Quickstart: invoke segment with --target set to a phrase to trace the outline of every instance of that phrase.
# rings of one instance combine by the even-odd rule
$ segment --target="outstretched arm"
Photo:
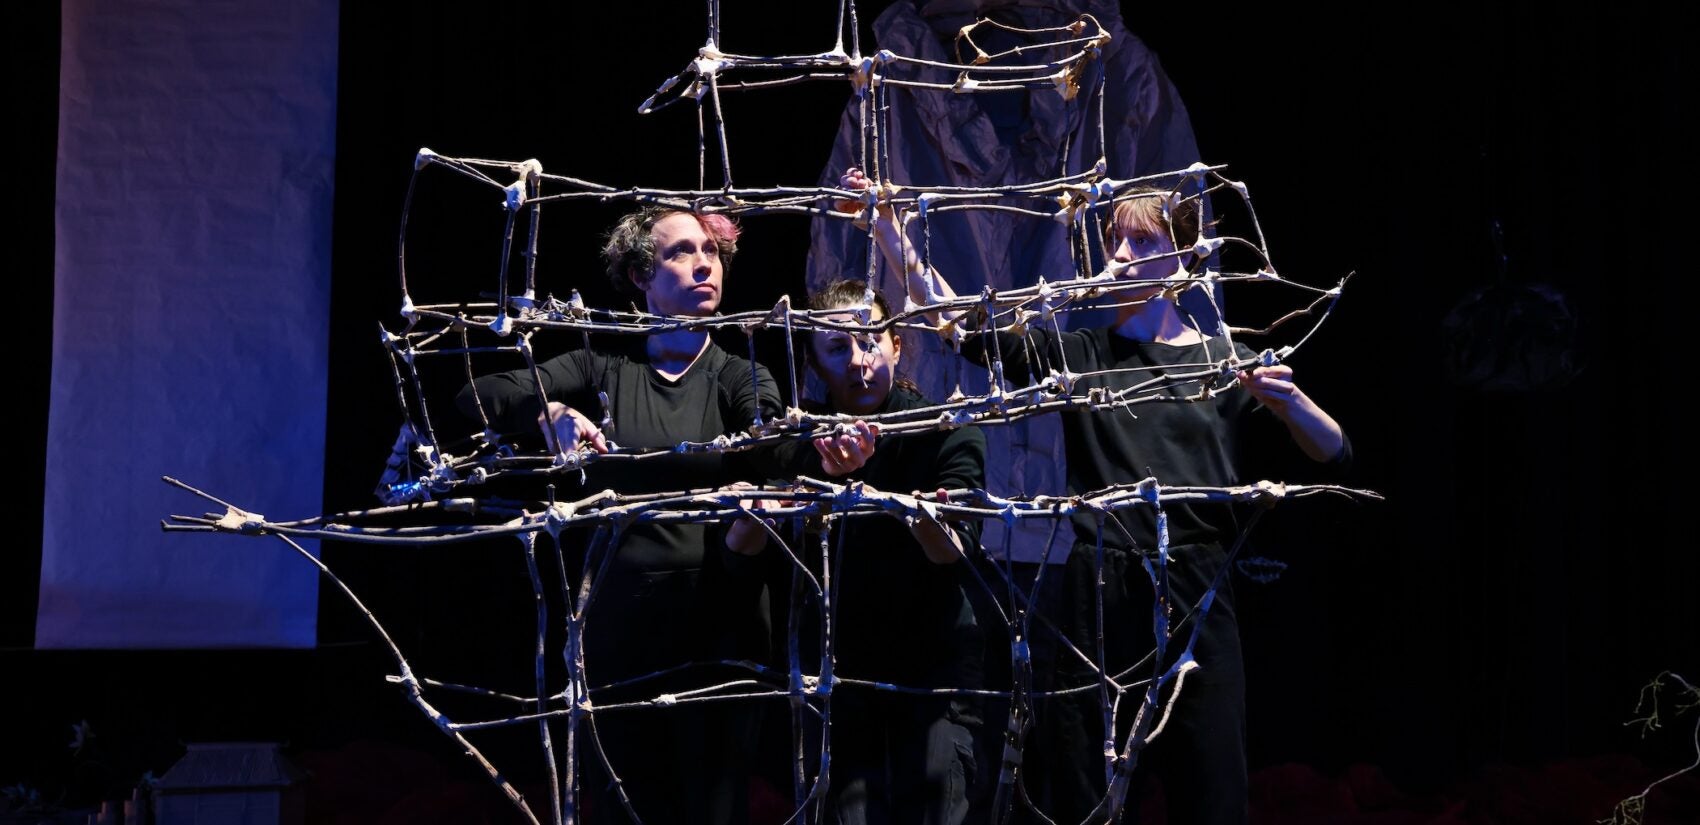
[[[900,219],[888,204],[877,205],[878,220],[874,221],[872,231],[883,258],[891,269],[903,272],[909,300],[916,305],[928,305],[937,301],[956,297],[957,293],[936,269],[922,264],[913,244],[906,241],[906,226],[900,226]],[[873,185],[861,170],[851,167],[839,180],[841,188],[864,192]],[[964,313],[961,309],[952,311],[928,313],[929,322],[935,325],[954,321]],[[860,211],[862,205],[854,200],[839,203],[839,210],[850,212]]]
[[[1280,364],[1272,367],[1261,367],[1239,373],[1240,383],[1264,406],[1271,410],[1286,426],[1294,441],[1306,455],[1314,461],[1327,462],[1341,458],[1346,442],[1342,426],[1294,383],[1292,367]]]

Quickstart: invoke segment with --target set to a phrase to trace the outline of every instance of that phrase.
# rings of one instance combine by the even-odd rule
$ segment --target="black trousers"
[[[957,825],[966,819],[970,791],[978,770],[974,750],[974,717],[968,708],[947,698],[876,692],[860,688],[842,687],[833,696],[828,821],[844,825]]]
[[[748,822],[748,786],[761,709],[746,700],[607,712],[596,717],[596,735],[639,820],[647,825],[715,823],[733,824]],[[580,736],[586,821],[595,825],[632,822],[588,736]],[[668,680],[660,684],[661,689],[699,687],[704,679]]]
[[[647,825],[739,825],[748,821],[748,792],[764,699],[742,699],[616,709],[609,706],[651,700],[664,694],[682,694],[751,678],[749,671],[714,662],[762,658],[766,638],[764,593],[752,582],[716,578],[722,571],[708,570],[647,571],[615,569],[587,613],[584,664],[596,706],[593,744],[589,723],[580,729],[579,754],[587,821],[593,825],[633,822],[618,792],[622,789],[638,819]],[[594,687],[636,678],[636,683],[598,690]],[[742,687],[732,692],[746,692],[760,688]]]
[[[1168,599],[1163,605],[1171,635],[1161,669],[1176,663],[1188,645],[1200,668],[1189,673],[1163,730],[1143,751],[1135,753],[1137,768],[1119,821],[1136,822],[1137,792],[1149,774],[1162,780],[1169,822],[1244,825],[1248,816],[1243,663],[1231,588],[1225,576],[1200,627],[1196,607],[1225,563],[1225,553],[1217,544],[1173,547],[1167,570]],[[1104,706],[1096,689],[1036,702],[1036,726],[1029,738],[1023,765],[1023,781],[1034,804],[1056,822],[1080,822],[1104,810],[1107,782]],[[1124,685],[1147,680],[1160,672],[1153,658],[1155,589],[1139,554],[1105,547],[1102,596],[1105,670]],[[1065,566],[1062,604],[1040,606],[1088,658],[1096,658],[1099,594],[1095,546],[1077,542]],[[1098,684],[1097,670],[1066,649],[1057,651],[1055,665],[1036,686],[1042,689]],[[1114,749],[1122,753],[1145,690],[1135,686],[1124,694],[1116,711]],[[1172,681],[1160,694],[1156,712],[1160,715],[1174,688]]]

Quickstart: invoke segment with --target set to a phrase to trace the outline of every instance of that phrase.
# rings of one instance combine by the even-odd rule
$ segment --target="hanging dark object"
[[[1537,283],[1512,283],[1506,276],[1507,262],[1500,224],[1493,221],[1493,236],[1501,274],[1495,283],[1473,290],[1454,306],[1442,322],[1443,356],[1448,379],[1456,386],[1487,392],[1526,392],[1556,389],[1567,385],[1584,369],[1579,343],[1579,319],[1566,293],[1553,285]]]

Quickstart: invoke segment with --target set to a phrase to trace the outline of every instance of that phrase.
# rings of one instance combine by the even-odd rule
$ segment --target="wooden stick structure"
[[[380,507],[293,519],[271,519],[170,478],[165,481],[218,506],[220,512],[170,516],[163,529],[278,538],[314,566],[357,610],[390,652],[403,695],[499,786],[528,822],[573,823],[580,817],[585,765],[601,765],[618,803],[635,822],[639,813],[597,733],[597,717],[691,704],[768,702],[787,705],[791,719],[793,822],[822,821],[831,773],[832,695],[839,688],[907,695],[993,698],[1009,702],[992,816],[1006,822],[1019,807],[1048,823],[1024,787],[1023,753],[1039,699],[1096,694],[1102,714],[1108,789],[1097,814],[1115,818],[1127,802],[1129,780],[1142,750],[1161,734],[1189,675],[1199,668],[1192,648],[1250,528],[1241,534],[1203,597],[1152,618],[1153,649],[1141,661],[1112,673],[1105,649],[1103,610],[1104,536],[1137,548],[1118,515],[1148,509],[1159,523],[1157,547],[1141,548],[1143,567],[1158,600],[1169,599],[1166,508],[1181,504],[1256,505],[1260,510],[1322,495],[1376,501],[1373,490],[1267,481],[1232,487],[1167,486],[1158,477],[1069,495],[999,496],[980,488],[943,495],[799,477],[790,484],[628,495],[605,489],[570,500],[504,501],[481,493],[496,479],[573,476],[597,464],[647,462],[666,455],[734,453],[851,432],[856,420],[877,424],[882,438],[1018,422],[1038,415],[1135,410],[1147,405],[1199,403],[1237,389],[1239,372],[1289,359],[1331,315],[1347,280],[1322,288],[1278,275],[1245,184],[1204,163],[1155,175],[1112,179],[1104,155],[1102,56],[1111,34],[1088,14],[1060,28],[1019,29],[982,19],[957,33],[955,63],[861,51],[854,0],[839,0],[833,45],[818,53],[763,57],[721,51],[720,0],[707,0],[707,40],[695,56],[638,107],[643,113],[694,102],[698,117],[698,188],[685,190],[620,186],[545,171],[540,161],[446,157],[420,148],[403,207],[397,249],[401,327],[379,329],[403,422],[376,490]],[[1039,273],[1035,285],[910,302],[882,319],[805,309],[789,295],[768,309],[693,318],[589,307],[579,295],[538,295],[542,209],[614,201],[741,217],[806,214],[873,228],[882,219],[921,227],[917,257],[930,268],[933,218],[958,211],[994,211],[1053,221],[1067,232],[1074,250],[1073,271]],[[792,358],[786,411],[740,432],[663,449],[568,449],[546,429],[543,450],[519,450],[476,399],[477,432],[450,432],[458,415],[431,415],[432,363],[459,357],[460,369],[440,371],[465,384],[477,374],[472,359],[505,359],[531,373],[536,400],[546,403],[537,342],[566,336],[659,334],[682,330],[739,330],[754,350],[758,336],[781,336],[789,356],[796,337],[824,330],[867,336],[893,330],[940,336],[950,354],[957,390],[941,404],[862,417],[804,412]],[[830,527],[850,520],[893,518],[944,524],[1049,522],[1052,536],[1077,514],[1097,519],[1099,596],[1094,644],[1078,647],[1038,609],[1050,563],[1024,582],[1009,551],[958,550],[1010,641],[1011,684],[999,689],[894,684],[838,668],[833,628],[844,547]],[[754,518],[792,570],[784,664],[710,660],[599,684],[586,669],[587,610],[600,597],[626,530],[645,524],[714,524]],[[314,538],[353,547],[465,545],[486,553],[497,537],[517,543],[536,605],[530,696],[422,677],[353,590],[299,543]],[[1083,118],[1096,117],[1097,162],[1087,169],[1060,168],[1050,179],[981,189],[891,181],[890,88],[937,94],[1058,94]],[[1251,327],[1222,326],[1204,361],[1154,369],[1075,372],[1065,363],[1035,363],[1028,380],[1012,383],[997,346],[986,346],[987,393],[964,394],[962,349],[998,335],[1060,334],[1067,313],[1087,308],[1123,308],[1149,299],[1154,284],[1168,300],[1199,291],[1220,314],[1222,290],[1275,289],[1292,303],[1273,322]],[[855,191],[825,186],[735,187],[721,98],[733,92],[827,81],[846,83],[858,104],[861,165],[874,185]],[[447,172],[500,192],[506,210],[498,271],[479,302],[415,304],[409,289],[409,221],[423,178]],[[1231,200],[1250,221],[1243,237],[1214,225],[1174,242],[1175,251],[1117,263],[1103,249],[1105,219],[1119,202],[1160,197],[1165,205]],[[549,786],[547,803],[526,800],[467,738],[478,731],[534,728]],[[1042,633],[1092,679],[1037,689],[1032,643]],[[1161,282],[1128,280],[1128,267],[1185,256],[1202,264]],[[1301,327],[1300,342],[1237,358],[1233,335],[1264,335]],[[483,715],[450,718],[426,698],[441,694],[487,705]],[[992,29],[1023,44],[990,54],[980,45]],[[867,282],[881,284],[880,260],[869,232]],[[592,534],[583,547],[564,547],[563,533],[580,527]],[[1110,390],[1100,378],[1137,372],[1127,389]],[[979,283],[979,273],[959,273],[955,283]],[[681,680],[701,672],[701,682],[680,690]],[[721,174],[718,188],[705,180],[711,166]],[[1232,256],[1239,269],[1217,268]]]

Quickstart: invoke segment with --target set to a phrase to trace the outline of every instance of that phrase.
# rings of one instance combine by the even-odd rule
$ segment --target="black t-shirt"
[[[765,421],[783,413],[775,383],[765,368],[728,353],[711,341],[696,362],[675,381],[663,377],[651,366],[642,340],[568,352],[537,365],[544,397],[567,404],[595,422],[605,415],[598,391],[608,394],[612,423],[603,434],[622,448],[673,448],[685,441],[707,442],[721,435],[748,430],[759,413]],[[761,475],[765,462],[748,453],[671,454],[635,459],[602,459],[587,465],[583,491],[609,489],[629,494],[712,488]],[[542,408],[531,371],[523,369],[477,378],[457,399],[462,412],[475,417],[472,394],[475,390],[494,427],[506,438],[527,446],[541,446],[542,436],[536,420]],[[680,569],[701,566],[704,545],[702,525],[645,525],[630,529],[619,563],[648,570]],[[561,479],[569,487],[577,481],[575,476]]]
[[[764,657],[768,643],[767,606],[761,581],[740,567],[723,545],[719,525],[637,523],[625,528],[587,614],[586,667],[594,683],[637,675],[691,661]],[[604,434],[623,448],[673,448],[683,441],[709,441],[723,434],[745,431],[760,413],[764,421],[782,413],[776,387],[767,369],[726,352],[712,342],[684,374],[670,381],[651,368],[643,339],[567,352],[537,365],[544,398],[567,404],[595,422],[604,417],[598,391],[608,393],[612,424]],[[719,487],[732,481],[765,478],[757,457],[747,453],[669,454],[637,459],[598,460],[586,466],[584,487],[577,488],[577,475],[557,477],[569,498],[606,488],[629,494]],[[474,391],[493,425],[506,439],[530,448],[543,445],[537,418],[543,406],[531,370],[523,369],[477,378],[457,399],[463,413],[476,418]],[[563,536],[570,549],[583,545],[591,530]]]
[[[929,687],[979,687],[982,638],[963,590],[965,563],[938,564],[930,561],[904,521],[884,514],[842,519],[842,564],[835,568],[835,655],[839,676]],[[885,492],[908,492],[984,488],[985,435],[974,426],[906,435],[881,435],[867,464],[846,477]],[[929,402],[909,389],[895,388],[875,415],[929,406]],[[978,521],[953,524],[968,549],[977,546],[980,529]],[[837,554],[839,534],[835,531],[832,547]]]
[[[1291,440],[1274,414],[1258,408],[1249,392],[1237,387],[1205,400],[1190,400],[1218,380],[1214,368],[1225,361],[1255,358],[1256,353],[1236,340],[1231,352],[1224,338],[1207,338],[1195,344],[1175,345],[1131,340],[1103,327],[1055,334],[1039,328],[1026,337],[997,334],[1006,380],[1023,384],[1042,380],[1053,372],[1084,374],[1109,370],[1133,370],[1081,378],[1072,394],[1078,398],[1098,386],[1117,393],[1178,375],[1205,372],[1209,375],[1161,390],[1159,400],[1116,409],[1062,412],[1070,493],[1087,493],[1113,484],[1134,483],[1152,475],[1164,486],[1230,486],[1257,480],[1245,474],[1247,444],[1260,439]],[[1225,543],[1239,533],[1232,509],[1224,504],[1166,504],[1171,546]],[[1153,508],[1141,506],[1119,511],[1117,516],[1140,548],[1150,550],[1156,547],[1156,520]],[[1095,542],[1098,524],[1094,514],[1077,512],[1073,518],[1077,541]],[[963,351],[972,361],[986,363],[984,335],[970,334]],[[1103,538],[1106,546],[1128,548],[1127,537],[1106,521]]]

